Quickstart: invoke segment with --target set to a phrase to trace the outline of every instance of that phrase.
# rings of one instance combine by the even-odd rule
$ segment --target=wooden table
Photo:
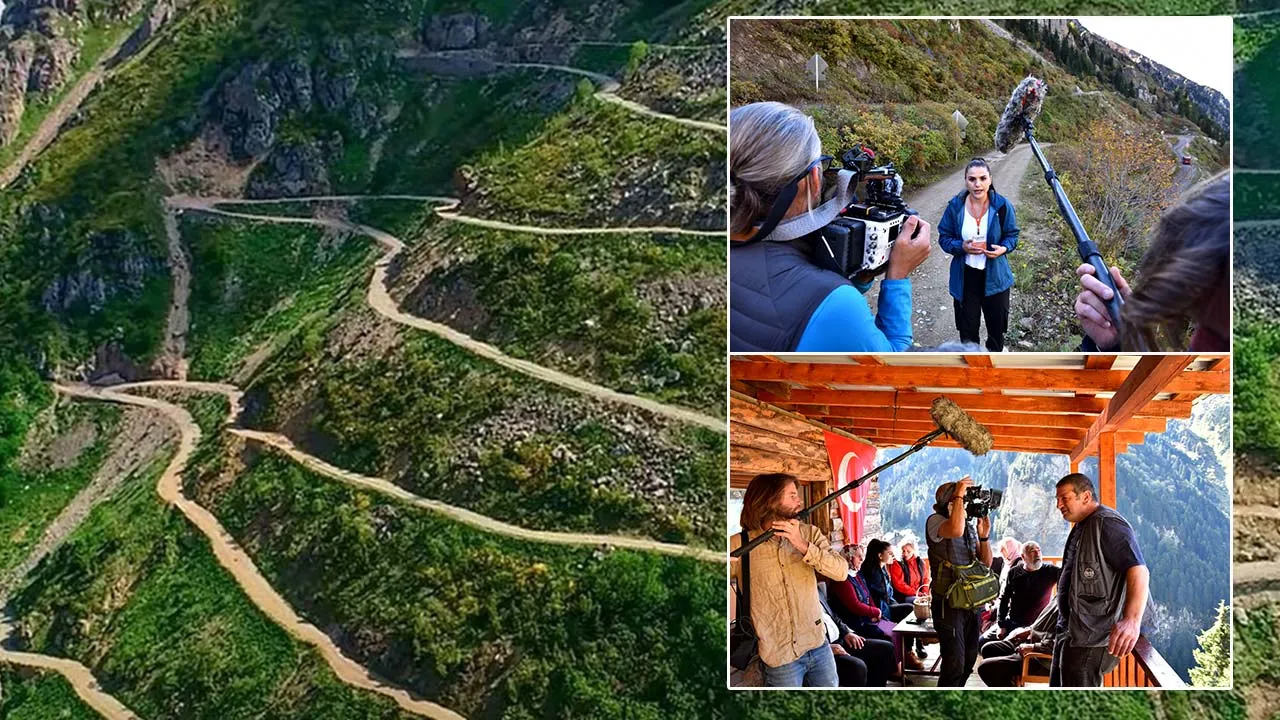
[[[938,641],[938,633],[934,627],[932,616],[921,623],[916,622],[914,612],[896,624],[894,628],[894,640],[898,654],[905,658],[906,649],[913,648],[917,639],[922,641],[929,640]],[[925,670],[914,670],[906,668],[904,661],[903,670],[903,686],[908,687],[910,675],[940,675],[941,650],[940,645],[935,650],[933,656],[925,662]]]

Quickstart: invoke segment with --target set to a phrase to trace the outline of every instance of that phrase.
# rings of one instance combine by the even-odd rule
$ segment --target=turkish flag
[[[824,438],[836,490],[856,480],[874,467],[877,448],[824,430]],[[837,501],[844,530],[845,544],[860,544],[863,532],[866,500],[869,489],[869,480],[857,488],[841,495]]]

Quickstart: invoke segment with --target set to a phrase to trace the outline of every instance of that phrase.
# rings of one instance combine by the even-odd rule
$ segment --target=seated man
[[[835,658],[840,687],[884,687],[889,676],[896,671],[893,644],[886,640],[865,638],[853,632],[832,610],[828,601],[826,582],[819,581],[818,592],[823,615],[822,620]]]
[[[989,640],[1002,638],[1012,629],[1031,625],[1050,601],[1053,590],[1056,586],[1061,573],[1061,567],[1043,561],[1038,543],[1034,541],[1029,541],[1022,546],[1020,563],[1014,565],[1009,571],[1002,589],[995,623],[983,638]]]
[[[998,623],[1006,630],[1031,625],[1049,603],[1061,573],[1061,567],[1043,561],[1038,543],[1030,541],[1023,545],[1022,554],[1023,564],[1014,566],[1009,572],[1006,585],[1006,591],[1001,598]]]
[[[1058,617],[1057,603],[1049,603],[1032,625],[1013,629],[1003,640],[992,640],[980,646],[980,654],[983,658],[976,670],[984,684],[989,687],[1013,687],[1022,670],[1023,657],[1031,652],[1052,655]],[[1050,669],[1050,660],[1046,658],[1035,658],[1028,667],[1037,674],[1047,676]]]

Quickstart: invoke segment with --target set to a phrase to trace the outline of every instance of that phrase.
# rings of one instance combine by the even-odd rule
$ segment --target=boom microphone
[[[1066,195],[1056,174],[1043,154],[1034,136],[1034,120],[1041,112],[1048,87],[1044,81],[1029,75],[1015,89],[997,125],[994,137],[995,147],[1002,152],[1008,152],[1024,135],[1045,172],[1045,177],[1053,192],[1059,209],[1077,241],[1077,250],[1082,261],[1093,266],[1096,278],[1112,290],[1112,298],[1104,301],[1113,327],[1119,328],[1120,307],[1124,303],[1114,280],[1097,247],[1090,239]]]
[[[1040,114],[1048,87],[1045,82],[1033,76],[1028,76],[1016,87],[996,127],[994,141],[996,149],[1006,154],[1029,130],[1036,117]]]
[[[938,397],[932,403],[930,414],[937,428],[921,438],[906,451],[897,457],[871,470],[859,478],[834,491],[796,514],[798,519],[807,519],[815,510],[828,504],[846,492],[858,487],[871,478],[922,449],[945,433],[974,455],[984,455],[993,448],[993,439],[989,430],[952,401],[944,397]],[[777,532],[771,529],[730,553],[732,557],[740,557],[774,536]]]

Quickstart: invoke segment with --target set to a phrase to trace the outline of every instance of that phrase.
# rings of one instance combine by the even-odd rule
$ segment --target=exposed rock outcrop
[[[0,145],[9,143],[17,133],[26,105],[26,94],[32,65],[35,58],[35,43],[26,36],[7,42],[0,57]]]
[[[422,30],[422,40],[429,50],[453,50],[479,47],[488,44],[491,24],[486,16],[475,13],[460,13],[448,15],[436,15],[426,18]]]

